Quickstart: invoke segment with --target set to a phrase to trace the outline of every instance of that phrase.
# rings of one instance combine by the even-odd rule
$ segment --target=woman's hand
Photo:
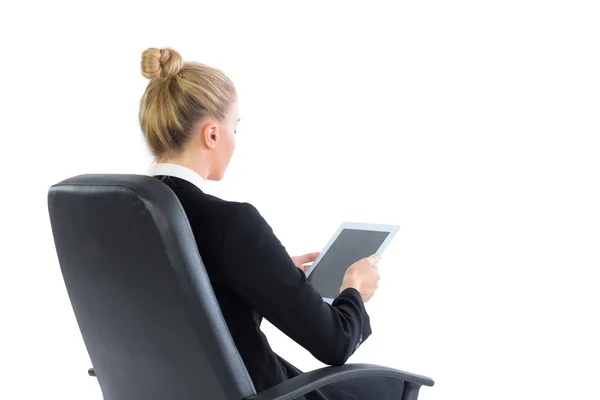
[[[360,294],[365,303],[371,299],[377,290],[380,278],[380,274],[378,264],[381,259],[379,255],[375,254],[360,260],[350,266],[346,271],[340,291],[341,292],[347,288],[355,288]]]
[[[309,253],[304,255],[298,256],[292,256],[291,258],[294,263],[296,267],[303,271],[305,274],[310,267],[310,264],[319,256],[320,252],[312,252],[314,253]]]

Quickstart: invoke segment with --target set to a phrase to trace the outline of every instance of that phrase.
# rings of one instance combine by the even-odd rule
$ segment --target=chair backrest
[[[82,175],[65,180],[51,187],[48,196],[49,210],[54,240],[63,277],[76,318],[105,400],[200,399],[223,400],[239,400],[255,393],[251,380],[226,326],[196,245],[188,220],[180,203],[172,190],[156,178],[140,175]]]

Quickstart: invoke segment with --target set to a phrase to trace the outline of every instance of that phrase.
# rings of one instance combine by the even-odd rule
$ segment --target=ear
[[[201,125],[200,129],[200,133],[202,141],[206,146],[206,147],[210,149],[214,149],[217,143],[218,129],[218,125],[211,121],[209,121]]]

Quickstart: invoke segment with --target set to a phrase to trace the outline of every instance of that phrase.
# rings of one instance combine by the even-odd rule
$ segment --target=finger
[[[370,298],[371,297],[374,295],[375,291],[376,290],[370,290],[361,292],[361,296]]]
[[[373,254],[367,258],[367,260],[371,266],[373,266],[377,264],[381,259],[381,256],[377,254]]]
[[[314,261],[319,256],[320,252],[312,252],[314,253],[310,253],[299,256],[294,257],[297,262],[301,264],[310,263]]]
[[[375,266],[374,264],[373,269],[376,274],[379,280],[381,277],[379,268],[376,264]]]

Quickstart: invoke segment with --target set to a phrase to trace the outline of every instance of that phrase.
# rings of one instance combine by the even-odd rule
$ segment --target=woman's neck
[[[189,154],[183,153],[162,162],[177,164],[188,168],[194,171],[202,177],[206,181],[210,175],[210,163],[208,157],[202,157],[203,154],[195,153],[197,154]]]

